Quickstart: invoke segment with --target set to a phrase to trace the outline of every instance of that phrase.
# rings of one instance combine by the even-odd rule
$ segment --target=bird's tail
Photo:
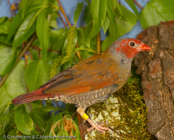
[[[43,99],[49,97],[53,97],[53,94],[46,94],[42,93],[42,91],[43,90],[39,89],[37,90],[36,90],[32,92],[25,94],[23,94],[13,99],[12,102],[14,105],[18,105],[31,102],[37,100]]]

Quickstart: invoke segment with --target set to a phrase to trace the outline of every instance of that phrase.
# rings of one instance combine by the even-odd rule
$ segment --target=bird
[[[66,103],[73,104],[77,107],[77,111],[81,117],[89,122],[91,126],[92,126],[90,130],[95,129],[101,132],[105,133],[105,131],[110,130],[109,128],[102,126],[104,125],[95,124],[84,111],[91,105],[105,101],[110,95],[121,88],[126,82],[130,75],[131,69],[131,64],[133,59],[139,52],[144,51],[152,49],[147,45],[137,39],[131,38],[122,38],[124,39],[119,39],[112,43],[110,47],[101,53],[88,58],[61,72],[56,75],[44,84],[38,89],[32,92],[27,93],[19,96],[13,99],[12,102],[14,105],[18,105],[31,102],[37,100],[50,100],[61,101]]]

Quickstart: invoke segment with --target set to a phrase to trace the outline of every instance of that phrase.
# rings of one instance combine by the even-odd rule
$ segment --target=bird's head
[[[142,51],[152,50],[151,49],[150,47],[139,40],[137,39],[128,38],[126,39],[120,39],[115,42],[113,42],[117,44],[113,46],[115,46],[115,51],[120,52],[118,53],[124,54],[127,58],[131,59],[135,57],[135,55]]]

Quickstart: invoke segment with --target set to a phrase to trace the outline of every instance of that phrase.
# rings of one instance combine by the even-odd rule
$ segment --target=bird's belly
[[[109,87],[103,88],[98,90],[86,92],[78,94],[70,95],[64,95],[59,97],[60,101],[62,101],[66,103],[73,104],[74,104],[78,107],[82,107],[86,108],[96,103],[97,103],[101,102],[105,100],[109,97],[110,93],[113,93],[117,88],[117,86],[111,86]]]
[[[86,108],[92,105],[103,101],[107,99],[111,93],[112,93],[118,90],[119,89],[126,83],[128,76],[125,76],[125,74],[123,74],[123,71],[122,73],[123,77],[118,80],[120,81],[117,81],[117,84],[113,84],[112,86],[106,87],[96,90],[82,93],[70,95],[66,95],[66,94],[59,96],[61,95],[56,96],[52,98],[45,98],[42,100],[50,100],[61,101],[65,103],[74,104],[78,107],[81,107]]]

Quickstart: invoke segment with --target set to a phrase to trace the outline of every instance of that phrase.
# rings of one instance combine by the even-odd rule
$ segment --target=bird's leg
[[[103,127],[103,124],[99,125],[96,125],[90,118],[89,120],[89,116],[85,113],[85,109],[80,107],[79,108],[78,106],[77,111],[81,116],[83,119],[88,121],[92,127],[87,130],[88,131],[92,131],[90,130],[95,129],[103,133],[105,133],[105,130],[112,130],[106,127]]]

